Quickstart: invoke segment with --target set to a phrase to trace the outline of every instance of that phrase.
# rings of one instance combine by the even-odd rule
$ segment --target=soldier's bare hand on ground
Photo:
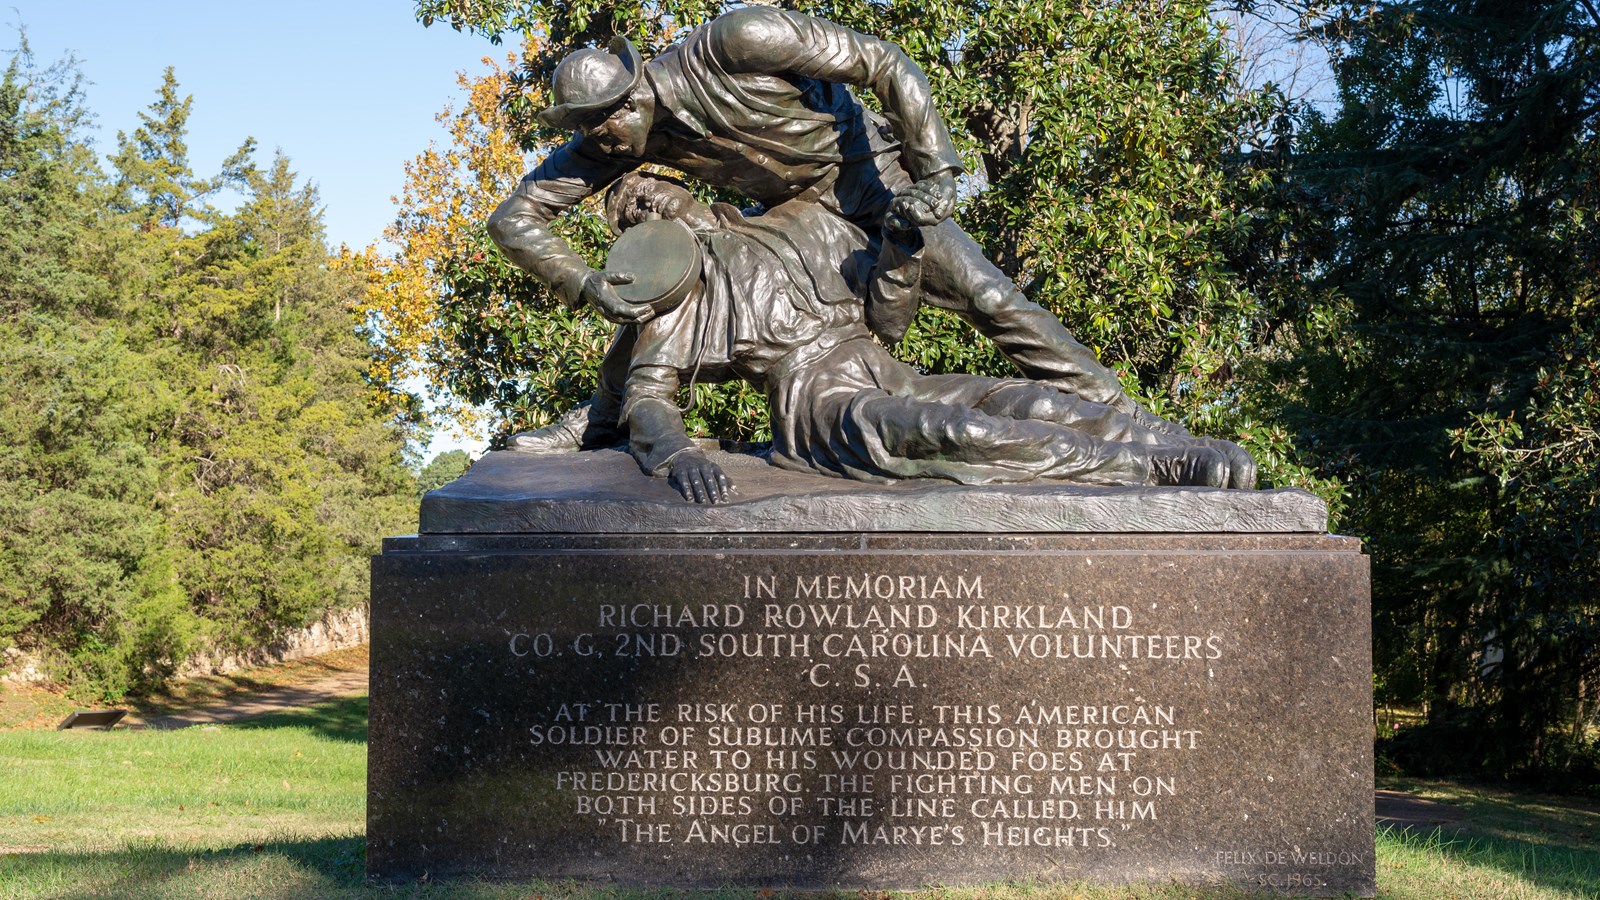
[[[670,481],[686,499],[705,504],[726,503],[734,489],[731,482],[720,467],[698,452],[682,453],[672,461]]]
[[[953,213],[956,193],[954,176],[948,172],[941,172],[923,179],[897,194],[888,206],[885,222],[890,229],[902,231],[935,225],[945,220]]]
[[[634,277],[631,273],[591,271],[584,279],[582,289],[582,299],[592,306],[610,321],[620,324],[641,324],[655,317],[655,311],[647,304],[628,301],[618,294],[614,285],[633,283]]]

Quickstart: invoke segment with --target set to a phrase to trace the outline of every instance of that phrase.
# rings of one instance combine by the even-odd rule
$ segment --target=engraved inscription
[[[1301,552],[1319,538],[1272,539],[1270,552],[1233,539],[1053,538],[1028,551],[993,550],[987,538],[939,539],[958,549],[923,551],[924,537],[882,538],[885,548],[857,548],[845,539],[724,552],[719,541],[673,540],[707,549],[656,549],[619,537],[630,549],[562,549],[385,556],[374,570],[374,679],[369,858],[377,871],[412,876],[458,872],[655,885],[879,889],[1020,879],[1117,883],[1153,877],[1294,896],[1370,891],[1373,868],[1363,565],[1353,552]],[[1227,550],[1121,550],[1149,544],[1227,544]]]
[[[861,571],[848,574],[740,577],[722,597],[694,603],[599,603],[585,629],[569,636],[531,630],[510,634],[508,651],[514,658],[674,659],[694,668],[733,660],[784,666],[796,692],[816,691],[817,701],[743,702],[635,702],[604,696],[573,697],[553,705],[526,732],[530,745],[583,750],[582,762],[556,771],[553,785],[572,815],[589,819],[620,843],[1045,848],[1104,851],[1162,818],[1164,802],[1183,794],[1182,758],[1206,745],[1200,712],[1152,697],[1073,697],[1070,692],[986,700],[981,682],[971,685],[972,702],[952,702],[949,692],[921,699],[931,667],[957,660],[979,668],[1001,664],[1053,667],[1087,664],[1152,667],[1205,666],[1225,658],[1225,641],[1213,633],[1176,633],[1127,604],[1011,602],[995,578]],[[1218,867],[1248,865],[1218,856]]]

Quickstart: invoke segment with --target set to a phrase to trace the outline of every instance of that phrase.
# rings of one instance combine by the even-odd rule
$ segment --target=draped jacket
[[[641,326],[631,359],[621,418],[629,431],[631,450],[645,472],[665,475],[674,456],[693,448],[674,398],[686,378],[711,384],[740,378],[767,394],[775,440],[782,445],[791,411],[803,407],[808,398],[791,396],[797,389],[814,394],[836,388],[816,365],[835,348],[856,340],[875,345],[865,323],[865,304],[887,298],[913,296],[920,290],[922,238],[916,233],[885,241],[877,251],[862,230],[815,203],[794,200],[757,217],[743,218],[719,204],[719,228],[697,234],[703,259],[701,282],[684,303]]]

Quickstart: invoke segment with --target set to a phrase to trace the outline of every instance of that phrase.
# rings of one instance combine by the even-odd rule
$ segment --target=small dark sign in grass
[[[88,738],[49,731],[0,731],[0,897],[354,897],[377,896],[475,897],[758,898],[789,895],[747,890],[688,892],[600,889],[568,883],[499,884],[470,881],[368,886],[364,879],[366,700],[350,698],[225,726],[199,726],[176,731],[113,731]],[[1600,811],[1556,798],[1523,797],[1433,783],[1394,786],[1424,791],[1463,810],[1466,816],[1457,831],[1380,831],[1378,861],[1380,896],[1400,898],[1585,898],[1600,894]],[[1101,890],[1074,886],[997,885],[979,889],[940,889],[899,896],[978,900],[982,898],[1183,898],[1244,896],[1234,891],[1204,892],[1172,884]],[[847,892],[841,898],[880,900],[885,893]]]

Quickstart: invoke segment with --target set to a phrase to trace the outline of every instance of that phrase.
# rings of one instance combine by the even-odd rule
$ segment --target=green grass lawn
[[[773,893],[742,890],[687,892],[596,889],[571,884],[462,882],[368,886],[364,882],[366,699],[353,698],[237,724],[166,731],[83,733],[20,730],[0,731],[0,897],[379,897],[402,896],[511,898],[612,897],[773,897]],[[1445,833],[1380,832],[1377,848],[1381,898],[1600,898],[1600,811],[1554,798],[1518,796],[1433,782],[1385,784],[1458,805],[1468,814],[1460,829]],[[999,885],[982,889],[939,889],[898,896],[959,900],[1079,897],[1123,900],[1128,898],[1242,897],[1237,891],[1205,892],[1174,885],[1111,889],[1058,886]],[[838,896],[866,900],[889,897],[881,892],[849,892]]]
[[[231,897],[316,896],[362,885],[364,864],[366,699],[356,698],[228,726],[203,726],[174,731],[57,732],[16,730],[0,733],[0,854],[0,896]]]

